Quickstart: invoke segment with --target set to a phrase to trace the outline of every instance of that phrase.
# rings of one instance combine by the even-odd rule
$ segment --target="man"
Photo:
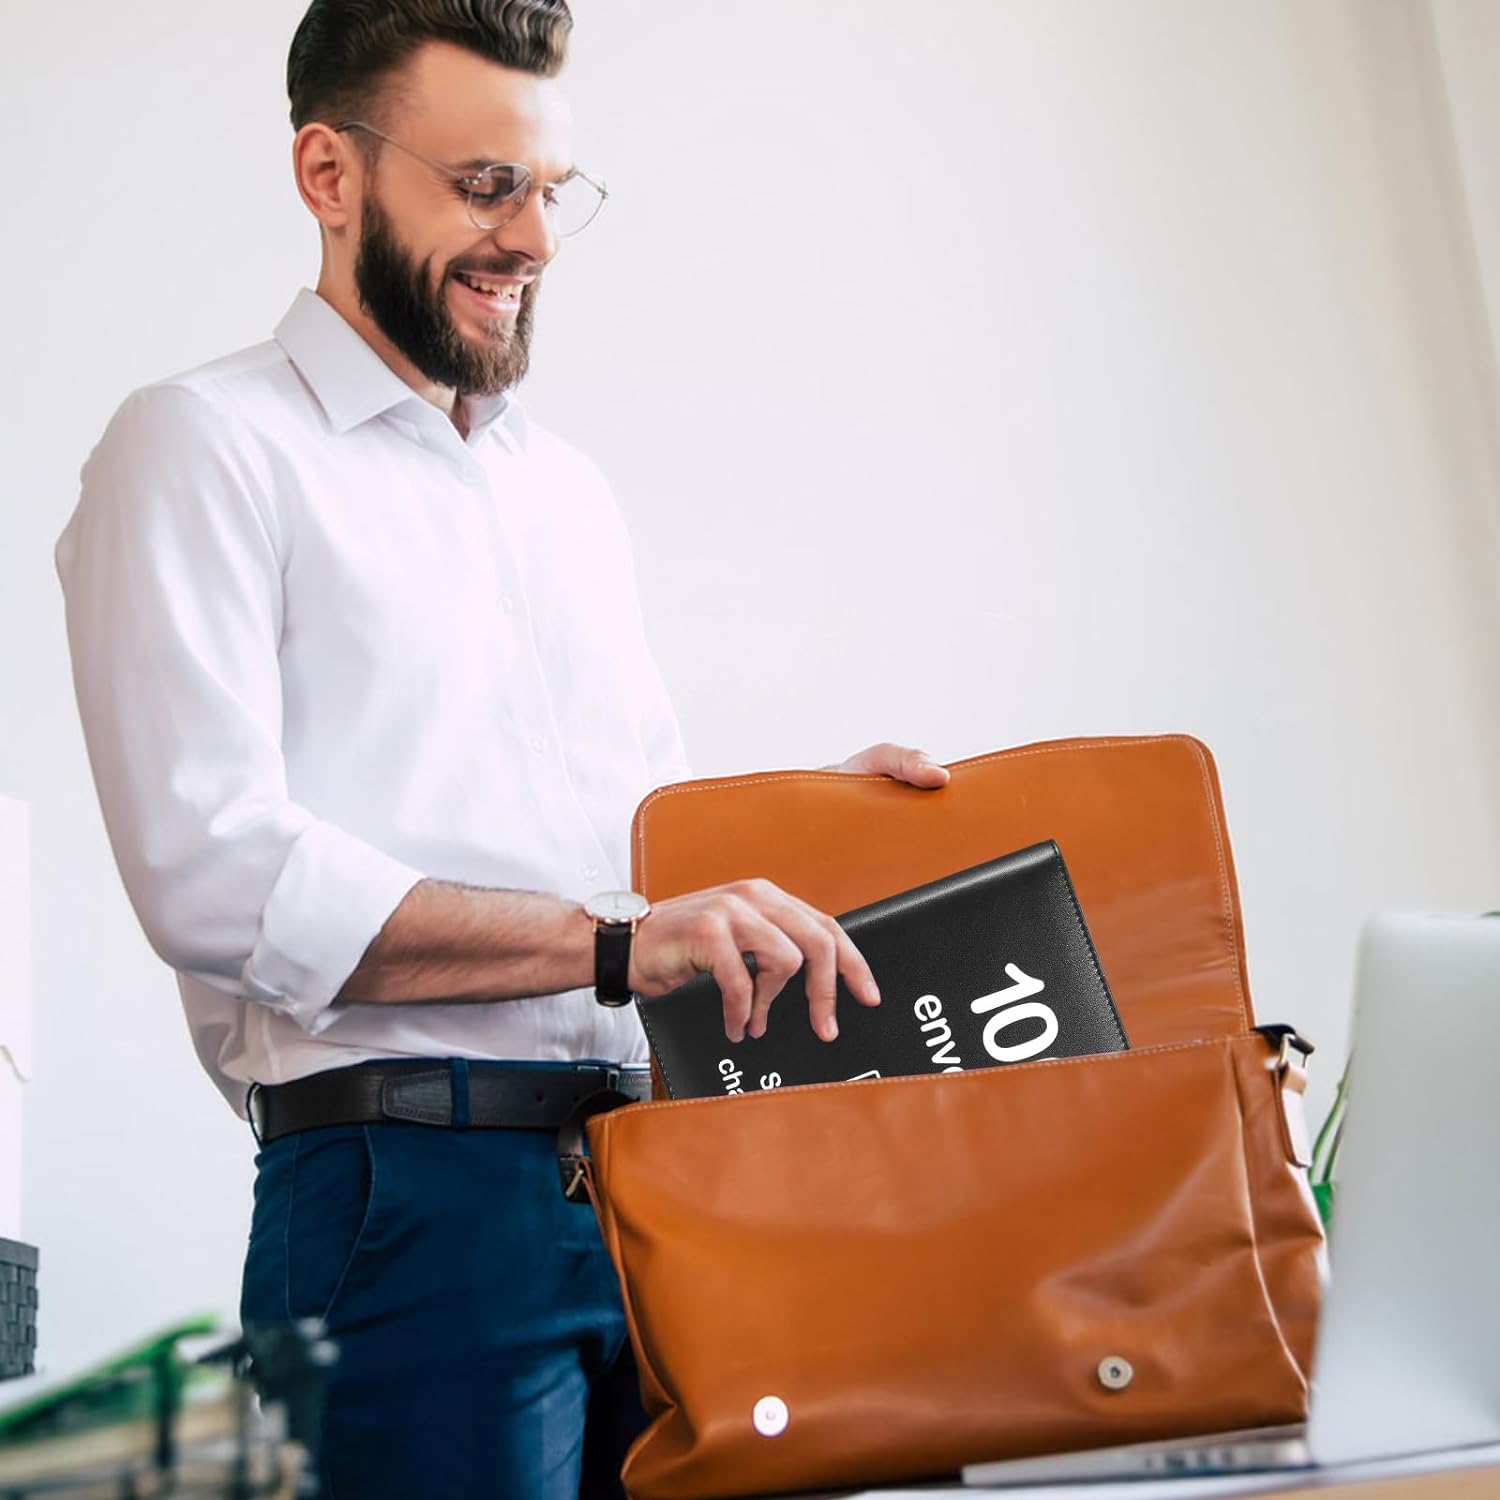
[[[153,946],[175,968],[203,1066],[263,1140],[241,1306],[246,1324],[320,1316],[342,1351],[329,1381],[324,1428],[326,1487],[336,1497],[553,1497],[614,1494],[623,1450],[643,1423],[617,1289],[591,1214],[563,1202],[552,1172],[553,1133],[572,1099],[626,1068],[627,1087],[642,1094],[647,1050],[628,993],[659,994],[706,970],[720,981],[728,1035],[761,1034],[772,998],[805,963],[814,1028],[832,1038],[836,974],[864,1004],[879,1001],[869,968],[831,918],[764,881],[666,899],[644,916],[628,885],[628,820],[647,790],[687,775],[678,728],[644,636],[624,524],[604,481],[582,456],[527,419],[511,392],[524,375],[541,277],[560,244],[598,212],[603,192],[573,162],[568,113],[557,83],[571,21],[563,0],[314,0],[293,40],[288,71],[296,187],[321,228],[318,290],[300,293],[270,341],[133,393],[85,465],[80,505],[57,546],[80,709],[106,822],[127,889]],[[881,744],[841,766],[938,788],[948,774],[915,751]]]

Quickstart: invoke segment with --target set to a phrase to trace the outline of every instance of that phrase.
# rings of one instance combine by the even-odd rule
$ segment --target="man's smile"
[[[453,279],[463,295],[462,299],[491,317],[502,316],[513,316],[519,308],[522,294],[527,282],[521,279],[504,277],[482,277],[476,274],[453,272]]]

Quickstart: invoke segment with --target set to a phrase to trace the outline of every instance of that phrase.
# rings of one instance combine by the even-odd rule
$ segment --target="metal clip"
[[[1267,1039],[1278,1044],[1277,1072],[1283,1077],[1291,1064],[1293,1051],[1297,1052],[1303,1060],[1315,1051],[1313,1044],[1304,1039],[1294,1028],[1283,1023],[1273,1023],[1253,1028]]]
[[[1278,1070],[1284,1072],[1291,1064],[1293,1050],[1299,1054],[1299,1059],[1304,1060],[1314,1052],[1314,1046],[1292,1030],[1286,1030],[1281,1034],[1278,1062]]]
[[[565,1158],[560,1164],[565,1171],[571,1165],[571,1176],[563,1182],[563,1195],[566,1201],[576,1203],[584,1200],[585,1195],[580,1194],[579,1189],[585,1178],[587,1169],[586,1158],[579,1156]]]

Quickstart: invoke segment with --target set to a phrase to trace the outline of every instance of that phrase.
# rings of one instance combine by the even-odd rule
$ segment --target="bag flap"
[[[631,826],[633,887],[655,901],[744,878],[763,877],[834,915],[1050,838],[1059,844],[1130,1043],[1142,1047],[1244,1033],[1251,1025],[1242,922],[1216,771],[1207,748],[1193,737],[1169,736],[1057,741],[1000,751],[951,764],[947,787],[922,791],[884,776],[798,770],[689,781],[659,788],[640,803]]]

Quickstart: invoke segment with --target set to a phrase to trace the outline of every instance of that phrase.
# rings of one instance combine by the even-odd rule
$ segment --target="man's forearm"
[[[425,879],[411,889],[387,921],[337,995],[336,1001],[365,1003],[511,999],[562,992],[592,984],[594,976],[593,926],[577,904],[551,895],[520,891],[479,889]]]

